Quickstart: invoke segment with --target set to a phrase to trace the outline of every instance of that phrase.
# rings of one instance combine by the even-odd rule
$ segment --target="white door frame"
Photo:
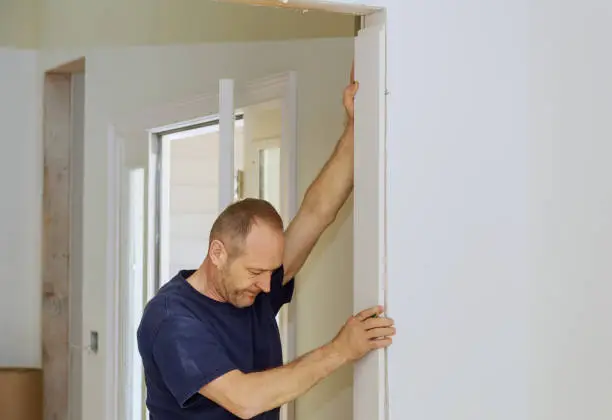
[[[120,259],[123,246],[120,235],[121,209],[123,204],[121,198],[121,185],[124,169],[124,152],[130,143],[146,144],[149,150],[147,178],[148,188],[146,214],[145,240],[147,245],[145,261],[145,275],[149,290],[152,290],[155,262],[150,258],[156,244],[150,234],[155,225],[153,215],[148,209],[154,208],[155,192],[151,181],[157,163],[154,134],[161,127],[167,128],[172,125],[183,126],[192,121],[196,122],[219,114],[219,93],[205,93],[180,102],[168,104],[126,117],[109,125],[107,149],[108,167],[108,212],[106,237],[108,246],[106,307],[107,313],[106,327],[108,332],[105,349],[106,357],[106,383],[108,420],[124,420],[119,418],[119,396],[123,391],[119,382],[121,366],[119,362],[120,324],[119,303]],[[292,71],[242,83],[238,81],[235,93],[235,107],[240,108],[277,99],[282,99],[281,178],[281,215],[284,220],[290,220],[296,214],[298,206],[297,181],[297,73]],[[293,305],[289,305],[281,314],[280,332],[286,359],[293,360],[296,356],[296,325]],[[293,420],[293,407],[289,406],[287,420]]]
[[[384,11],[365,18],[364,28],[359,31],[355,46],[355,77],[360,83],[360,90],[355,100],[355,164],[354,197],[354,312],[376,305],[386,306],[386,154],[386,36]],[[387,372],[385,351],[371,352],[354,366],[353,410],[354,420],[382,420],[387,418]]]

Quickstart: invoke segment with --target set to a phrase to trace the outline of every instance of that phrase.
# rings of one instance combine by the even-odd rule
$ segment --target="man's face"
[[[276,230],[263,223],[256,223],[252,227],[250,232],[245,241],[241,254],[230,260],[221,270],[221,283],[224,289],[227,301],[233,305],[240,308],[251,306],[260,292],[270,292],[272,272],[281,266],[284,252],[284,235],[282,231]]]

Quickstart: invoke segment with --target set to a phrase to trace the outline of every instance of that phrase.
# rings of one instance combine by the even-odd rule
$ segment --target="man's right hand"
[[[332,343],[335,349],[347,360],[351,362],[357,361],[373,350],[384,348],[388,347],[392,342],[391,338],[395,333],[394,322],[392,319],[378,316],[383,313],[383,308],[379,306],[365,310],[350,318],[343,327]]]

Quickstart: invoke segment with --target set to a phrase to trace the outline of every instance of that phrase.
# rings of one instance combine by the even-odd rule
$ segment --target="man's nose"
[[[263,275],[261,280],[257,282],[257,286],[265,293],[269,293],[271,288],[271,274],[267,275]]]

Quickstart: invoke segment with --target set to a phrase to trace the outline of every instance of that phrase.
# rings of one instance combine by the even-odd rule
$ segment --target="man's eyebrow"
[[[268,268],[254,267],[249,267],[248,270],[253,271],[259,271],[261,272],[270,271],[272,272],[277,270],[281,268],[282,266],[283,265],[272,268]]]

